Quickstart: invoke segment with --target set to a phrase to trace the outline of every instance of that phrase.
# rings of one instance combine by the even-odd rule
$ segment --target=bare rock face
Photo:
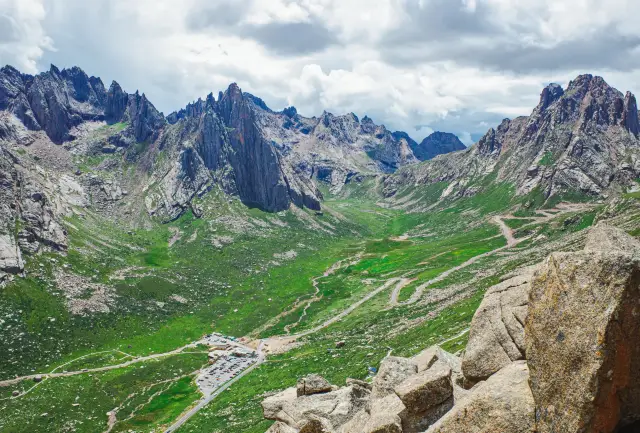
[[[545,199],[571,192],[596,198],[618,193],[633,185],[640,172],[640,148],[638,144],[639,119],[636,98],[630,93],[624,94],[611,87],[600,77],[581,75],[571,82],[565,90],[556,85],[550,85],[542,91],[539,103],[529,116],[504,120],[499,126],[492,128],[471,148],[436,158],[423,164],[403,168],[398,175],[385,179],[384,192],[389,197],[402,190],[408,190],[416,185],[446,182],[450,184],[443,197],[462,197],[476,194],[482,189],[471,181],[492,174],[497,180],[514,184],[518,195],[539,194]]]
[[[310,395],[324,393],[332,391],[332,385],[325,379],[321,376],[313,374],[300,379],[299,378],[297,385],[297,396]]]
[[[486,381],[479,385],[461,402],[457,404],[437,422],[428,429],[426,433],[459,433],[463,432],[484,433],[504,432],[513,433],[529,433],[534,431],[534,400],[528,384],[529,374],[525,361],[518,361],[505,367]]]
[[[298,429],[306,428],[312,432],[316,429],[324,428],[332,431],[345,424],[364,408],[369,399],[370,391],[364,387],[354,384],[334,391],[318,394],[297,396],[297,388],[291,388],[264,400],[262,405],[265,418],[270,419],[284,423],[293,428]]]
[[[409,377],[418,373],[418,368],[416,364],[409,359],[397,357],[387,357],[382,362],[378,372],[373,381],[372,396],[375,398],[381,398],[394,392],[394,388]]]
[[[119,122],[123,117],[127,108],[129,96],[116,81],[113,81],[108,91],[107,95],[105,111],[105,115],[107,122],[114,123]]]
[[[0,144],[0,271],[9,274],[20,274],[24,268],[23,254],[35,254],[43,247],[48,247],[55,250],[63,251],[67,250],[67,242],[66,233],[58,221],[51,202],[41,185],[23,173],[19,159]]]
[[[453,405],[453,387],[451,378],[452,370],[446,363],[439,361],[430,368],[406,379],[393,390],[405,406],[405,410],[399,414],[402,420],[403,432],[422,432],[446,413]]]
[[[424,350],[418,354],[411,358],[412,362],[418,366],[418,372],[421,372],[427,370],[436,363],[439,359],[439,353],[441,349],[437,346],[433,346]]]
[[[72,128],[87,120],[104,120],[104,104],[106,100],[106,94],[103,83],[97,78],[89,78],[80,68],[65,69],[61,71],[52,65],[50,71],[35,76],[26,89],[27,98],[37,121],[53,142],[60,143],[73,137],[68,134]]]
[[[510,279],[490,288],[487,292],[481,304],[475,314],[471,324],[469,339],[462,361],[462,371],[466,380],[472,383],[484,380],[514,361],[524,359],[525,346],[524,331],[524,324],[527,314],[530,283],[532,276],[532,270],[527,273]]]
[[[24,269],[24,264],[22,258],[21,252],[14,238],[11,234],[0,234],[0,271],[11,274],[16,274],[21,273]]]
[[[536,274],[531,287],[529,314],[526,323],[526,350],[531,376],[531,387],[536,403],[537,431],[544,433],[559,432],[610,433],[640,420],[640,292],[640,244],[622,231],[600,225],[590,231],[585,251],[575,253],[554,253],[544,263]]]
[[[33,77],[22,74],[17,70],[10,66],[5,66],[0,71],[0,110],[5,110],[15,115],[29,130],[41,130],[40,125],[36,119],[30,105],[26,93],[27,84],[32,81]]]

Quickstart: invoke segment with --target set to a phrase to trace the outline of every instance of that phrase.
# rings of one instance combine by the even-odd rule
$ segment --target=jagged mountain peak
[[[544,111],[548,107],[554,103],[564,95],[564,90],[560,85],[555,83],[551,83],[543,89],[541,94],[540,101],[538,108],[539,111]]]
[[[584,74],[571,81],[565,90],[553,83],[542,90],[539,104],[529,116],[503,120],[499,126],[490,129],[469,151],[450,155],[405,171],[402,178],[388,180],[388,194],[402,188],[397,185],[446,181],[453,183],[446,195],[471,195],[478,191],[477,187],[471,188],[466,185],[493,172],[497,180],[515,186],[517,194],[536,196],[535,200],[546,200],[566,194],[575,194],[594,197],[605,197],[612,193],[618,193],[633,185],[640,174],[639,118],[636,99],[630,92],[624,94],[609,85],[600,77]]]

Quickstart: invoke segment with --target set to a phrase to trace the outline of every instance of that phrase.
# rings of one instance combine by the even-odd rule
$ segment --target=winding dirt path
[[[0,387],[5,387],[15,385],[26,380],[33,380],[37,378],[41,380],[62,377],[67,377],[82,374],[87,374],[108,371],[127,367],[132,365],[138,363],[170,356],[186,354],[200,353],[202,352],[186,352],[183,350],[196,347],[199,342],[194,342],[169,352],[156,354],[135,358],[124,363],[101,367],[68,372],[54,373],[54,371],[77,360],[96,354],[105,353],[111,351],[92,353],[75,359],[55,368],[52,372],[24,376],[2,381],[0,381]],[[21,394],[11,398],[19,398],[25,394]]]
[[[501,216],[496,216],[491,220],[499,226],[503,236],[504,236],[507,241],[507,247],[512,247],[518,244],[518,240],[514,237],[513,233],[514,233],[512,229],[505,223]]]
[[[364,253],[361,252],[350,258],[343,259],[335,263],[324,272],[323,275],[313,278],[312,282],[314,289],[314,295],[306,304],[300,317],[295,323],[285,326],[284,330],[288,336],[291,334],[291,329],[297,327],[307,315],[307,311],[313,303],[322,299],[322,296],[318,296],[320,291],[319,284],[319,280],[330,276],[334,274],[346,264],[349,266],[358,263]]]

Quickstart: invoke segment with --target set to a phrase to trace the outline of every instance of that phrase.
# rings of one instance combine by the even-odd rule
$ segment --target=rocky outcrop
[[[249,206],[254,206],[269,211],[279,211],[287,209],[293,200],[297,201],[299,205],[303,205],[305,200],[301,191],[295,187],[297,183],[292,179],[287,178],[282,169],[278,152],[272,145],[265,140],[256,122],[255,115],[248,102],[237,85],[233,84],[223,95],[221,100],[217,104],[217,110],[222,120],[228,129],[229,143],[232,150],[229,156],[230,163],[234,171],[236,187],[241,200]],[[312,207],[319,209],[319,202],[315,194],[307,199],[307,203],[313,203]]]
[[[471,324],[469,339],[462,361],[462,370],[465,378],[472,383],[485,380],[504,367],[515,361],[523,359],[525,355],[524,324],[527,316],[529,292],[533,269],[529,269],[523,274],[505,281],[489,289],[475,314]]]
[[[346,387],[340,388],[333,387],[322,377],[314,375],[300,379],[296,388],[290,388],[265,399],[262,404],[265,418],[278,421],[271,429],[285,429],[285,425],[297,432],[310,431],[324,431],[328,433],[341,433],[422,432],[446,413],[454,404],[454,368],[459,372],[459,359],[436,346],[412,358],[388,357],[382,361],[379,372],[371,383],[348,379]]]
[[[373,397],[377,398],[381,398],[394,392],[394,388],[411,376],[418,372],[418,366],[410,359],[398,357],[387,357],[381,362],[378,374],[374,377],[372,392]]]
[[[73,138],[70,134],[71,129],[85,121],[104,119],[104,108],[107,97],[103,82],[98,78],[89,76],[78,67],[60,70],[52,65],[49,71],[33,76],[22,74],[13,68],[8,66],[0,69],[0,110],[7,110],[21,120],[26,127],[32,130],[44,130],[54,143],[59,143]]]
[[[95,78],[90,79],[83,71],[76,67],[61,71],[52,65],[49,71],[36,76],[24,87],[30,106],[39,125],[56,144],[73,138],[69,133],[72,128],[88,120],[104,120],[104,104],[106,100],[106,92],[101,81]]]
[[[335,431],[354,417],[359,411],[363,410],[368,399],[370,392],[367,388],[354,383],[346,387],[328,392],[297,396],[297,388],[291,388],[266,399],[262,404],[264,416],[268,419],[275,420],[299,431],[305,428],[310,432],[313,426],[319,424],[329,432]]]
[[[5,66],[0,71],[0,110],[5,110],[14,115],[30,130],[37,130],[41,129],[40,125],[36,119],[28,100],[26,92],[27,86],[34,78],[30,76],[21,74],[18,70],[10,66]]]
[[[463,400],[427,430],[427,433],[459,433],[463,432],[486,433],[500,432],[511,433],[529,433],[534,431],[534,399],[528,385],[529,373],[526,363],[522,361],[518,361],[505,367],[476,388]]]
[[[442,361],[438,361],[430,368],[408,378],[393,389],[395,393],[403,403],[405,408],[399,415],[402,421],[403,432],[421,432],[440,418],[452,407],[454,403],[451,367]]]
[[[106,120],[110,123],[115,123],[122,120],[127,109],[129,96],[116,81],[113,81],[107,94],[105,113]]]
[[[411,148],[416,158],[423,161],[432,159],[439,155],[446,154],[466,149],[466,147],[459,139],[456,135],[449,133],[435,131],[427,137],[419,144],[415,143]]]
[[[129,96],[127,109],[128,121],[133,134],[137,142],[141,143],[147,141],[157,139],[160,129],[164,126],[165,122],[164,116],[153,106],[144,94],[140,95],[138,91],[134,95]]]
[[[531,387],[536,403],[537,431],[542,433],[559,432],[610,433],[640,420],[640,347],[637,343],[640,339],[640,243],[619,230],[600,225],[591,231],[584,251],[573,253],[553,253],[541,266],[532,283],[529,311],[525,329],[527,358],[531,373]]]
[[[19,274],[24,270],[24,255],[37,253],[43,248],[49,248],[54,250],[65,251],[67,247],[66,233],[58,221],[52,204],[42,185],[24,173],[18,157],[0,145],[0,273]]]
[[[354,113],[339,116],[325,111],[320,117],[308,118],[300,115],[294,107],[289,107],[281,112],[274,112],[252,98],[248,98],[248,102],[255,114],[256,120],[264,137],[276,147],[282,160],[286,161],[301,178],[311,178],[329,184],[333,192],[339,192],[346,184],[369,174],[392,173],[400,167],[418,162],[411,149],[411,145],[416,143],[405,133],[399,132],[392,133],[383,126],[375,124],[372,119],[366,116],[360,120]]]

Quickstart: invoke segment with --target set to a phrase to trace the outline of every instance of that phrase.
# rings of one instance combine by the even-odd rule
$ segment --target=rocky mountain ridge
[[[554,197],[570,194],[596,198],[624,192],[635,187],[635,181],[640,173],[640,143],[638,137],[638,110],[635,96],[629,92],[624,94],[611,87],[600,77],[581,75],[569,83],[566,91],[553,83],[541,92],[540,102],[530,116],[504,120],[497,128],[491,128],[476,144],[465,151],[443,156],[415,167],[408,167],[387,179],[385,189],[388,196],[408,186],[445,182],[449,185],[442,197],[470,196],[482,189],[481,180],[489,174],[493,176],[491,183],[507,182],[515,186],[517,196],[528,196],[542,202]]]
[[[141,150],[169,150],[173,159],[181,162],[178,167],[161,167],[168,178],[156,172],[155,155],[147,155],[145,168],[151,176],[171,189],[145,198],[151,214],[160,214],[163,219],[175,218],[188,208],[193,197],[218,183],[225,192],[238,195],[244,203],[270,211],[284,210],[292,203],[298,206],[319,210],[321,195],[313,183],[317,180],[326,181],[336,191],[353,178],[366,175],[394,172],[399,167],[417,162],[411,149],[417,145],[404,133],[392,133],[366,116],[361,122],[355,115],[335,116],[326,112],[319,118],[304,118],[292,106],[278,113],[272,110],[259,98],[242,92],[235,84],[216,98],[211,94],[166,117],[156,109],[143,93],[127,94],[115,80],[107,90],[99,78],[89,76],[77,67],[60,70],[52,65],[49,71],[34,76],[23,74],[9,66],[0,69],[0,109],[15,115],[28,131],[44,131],[54,144],[73,143],[83,136],[81,130],[88,121],[123,126],[107,137],[100,150],[105,153],[123,152],[127,160],[134,163],[142,158]]]

